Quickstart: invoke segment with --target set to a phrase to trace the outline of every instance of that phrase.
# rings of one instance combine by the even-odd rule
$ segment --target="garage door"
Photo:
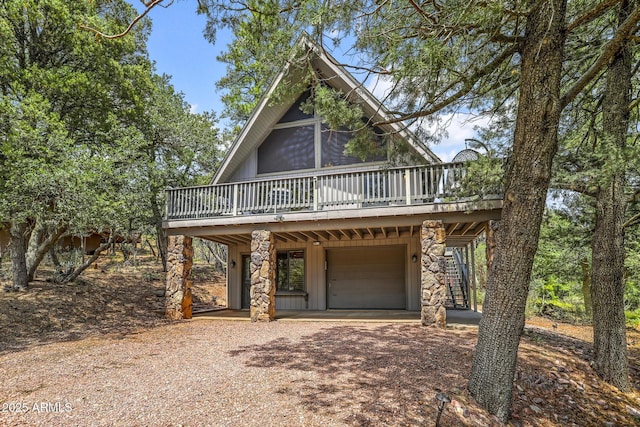
[[[333,309],[406,309],[405,272],[405,246],[384,246],[379,247],[339,248],[327,250],[328,308]]]

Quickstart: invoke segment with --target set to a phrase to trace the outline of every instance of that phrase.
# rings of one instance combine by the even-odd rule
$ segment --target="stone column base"
[[[270,231],[262,230],[257,230],[252,232],[250,273],[251,271],[250,312],[250,317],[252,322],[268,322],[275,319],[275,301],[276,279],[276,260],[275,239],[273,235]]]
[[[446,266],[444,257],[445,249],[446,232],[441,220],[431,220],[423,222],[421,230],[421,307],[421,321],[423,325],[444,328],[446,327],[446,311],[445,307],[446,291],[445,285],[446,273]]]
[[[169,236],[168,241],[166,286],[165,293],[165,316],[170,319],[174,320],[189,319],[192,317],[192,305],[191,282],[190,275],[193,262],[193,253],[192,238],[188,236]]]

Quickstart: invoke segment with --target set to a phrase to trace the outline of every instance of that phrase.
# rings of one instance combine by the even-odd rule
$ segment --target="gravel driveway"
[[[442,415],[441,425],[490,425],[494,421],[466,401],[465,378],[470,368],[475,332],[463,330],[442,331],[411,324],[322,323],[280,321],[267,324],[252,324],[245,322],[200,320],[160,326],[132,334],[95,336],[87,339],[36,346],[0,356],[0,392],[3,407],[0,416],[0,425],[71,426],[87,425],[144,426],[261,426],[434,425],[437,412],[434,396],[441,389],[459,400],[459,407],[450,405]]]

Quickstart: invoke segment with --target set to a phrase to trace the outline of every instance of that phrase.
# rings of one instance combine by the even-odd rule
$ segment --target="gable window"
[[[315,165],[315,156],[314,135],[315,129],[313,125],[290,127],[273,130],[258,149],[258,173],[260,174],[293,170],[312,169]]]
[[[363,162],[360,158],[345,154],[344,152],[346,144],[352,136],[351,132],[345,129],[337,131],[331,130],[328,126],[323,124],[322,126],[321,149],[321,161],[322,167],[327,167],[349,165],[361,163]],[[370,162],[385,161],[387,158],[383,145],[382,137],[377,137],[375,142],[380,151],[375,153],[371,153],[365,161]]]
[[[300,250],[296,250],[294,251],[285,251],[277,253],[277,268],[276,272],[277,280],[277,292],[305,292],[305,276],[304,251]]]
[[[388,160],[383,138],[377,138],[376,145],[381,148],[379,152],[373,153],[363,162],[360,158],[344,154],[346,144],[352,136],[351,132],[346,130],[333,131],[326,125],[322,123],[321,117],[313,114],[306,114],[300,110],[300,105],[309,98],[311,92],[305,91],[281,118],[258,148],[257,157],[257,173],[262,174],[291,171],[318,169],[330,167],[360,164],[367,162],[379,162]]]

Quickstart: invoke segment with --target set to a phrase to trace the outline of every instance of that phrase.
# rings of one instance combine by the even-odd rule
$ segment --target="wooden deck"
[[[425,219],[441,219],[446,226],[448,246],[464,246],[483,232],[487,221],[500,219],[502,204],[501,189],[487,188],[482,191],[483,196],[469,195],[463,187],[467,169],[464,163],[449,163],[435,165],[336,173],[320,175],[309,174],[295,177],[279,178],[167,190],[167,211],[163,226],[169,235],[182,234],[206,238],[226,244],[248,244],[252,230],[267,226],[281,241],[320,241],[380,239],[414,237]]]
[[[463,181],[466,174],[465,163],[449,163],[434,165],[325,174],[304,175],[293,177],[267,179],[234,183],[174,189],[167,190],[166,220],[197,219],[297,212],[311,212],[419,205],[424,204],[462,202],[475,199],[464,194]],[[500,189],[487,189],[482,193],[489,194],[485,199],[500,199]]]

